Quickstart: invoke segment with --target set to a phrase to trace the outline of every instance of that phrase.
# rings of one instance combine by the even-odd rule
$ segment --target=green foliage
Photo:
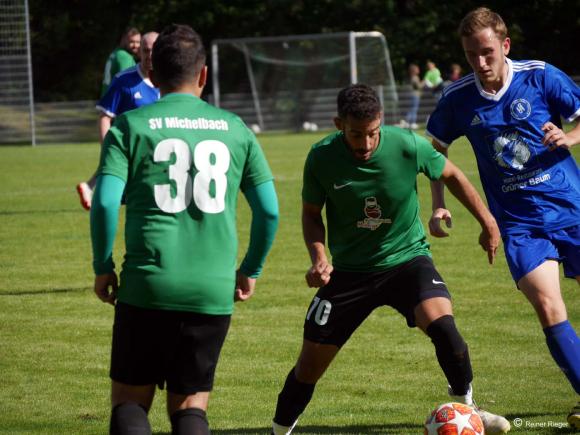
[[[122,30],[128,25],[135,25],[143,31],[160,30],[166,25],[175,22],[189,24],[201,34],[207,46],[215,39],[333,32],[378,30],[386,35],[397,80],[402,81],[406,76],[406,66],[413,61],[423,66],[427,59],[433,59],[445,75],[451,63],[459,62],[468,70],[456,32],[460,20],[466,12],[481,5],[480,1],[466,0],[441,3],[437,0],[367,0],[363,1],[325,0],[310,1],[300,0],[153,0],[133,1],[103,0],[96,2],[73,0],[30,0],[33,62],[36,100],[41,101],[91,99],[97,98],[106,58],[117,44]],[[530,0],[522,7],[520,3],[492,0],[486,4],[504,16],[512,35],[514,58],[547,60],[570,74],[580,74],[580,66],[575,55],[577,37],[580,32],[580,0]]]
[[[99,302],[93,294],[87,213],[79,206],[74,185],[93,171],[97,160],[98,144],[33,147],[0,147],[0,314],[0,371],[3,377],[0,392],[0,432],[14,434],[101,434],[107,431],[109,408],[109,361],[112,308]],[[219,365],[208,416],[215,435],[267,434],[279,390],[299,351],[304,314],[314,291],[306,288],[303,276],[309,264],[300,231],[300,197],[302,164],[310,145],[322,135],[314,134],[259,136],[274,172],[281,210],[280,230],[253,299],[237,307]],[[577,397],[550,357],[533,311],[511,282],[502,253],[492,267],[477,244],[478,223],[450,197],[449,204],[455,218],[450,238],[432,241],[435,262],[451,289],[458,326],[470,346],[475,375],[475,396],[479,403],[492,411],[533,423],[562,422]],[[317,387],[313,400],[299,423],[296,434],[420,434],[423,420],[436,404],[447,400],[446,383],[437,364],[430,341],[418,331],[408,329],[403,318],[392,309],[382,308],[373,313],[347,344]],[[467,142],[455,143],[450,156],[478,186],[475,165]],[[164,408],[164,394],[159,391],[150,416],[155,434],[168,434],[170,430]],[[571,322],[580,327],[580,306],[576,303],[578,287],[572,280],[562,280]],[[249,212],[244,200],[240,202],[241,257],[248,238]],[[430,208],[428,183],[420,176],[418,186],[422,202],[422,220],[426,222]],[[512,432],[528,434],[570,433],[569,429],[523,428]],[[121,263],[123,242],[120,230],[115,257]]]

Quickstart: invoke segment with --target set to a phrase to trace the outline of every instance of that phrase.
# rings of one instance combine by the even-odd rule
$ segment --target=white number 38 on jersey
[[[176,190],[175,196],[171,196],[171,184],[159,184],[154,186],[154,195],[157,206],[163,211],[169,213],[178,213],[184,211],[194,199],[195,204],[202,212],[214,214],[222,212],[225,208],[225,198],[227,186],[227,180],[226,173],[230,164],[230,152],[225,144],[216,140],[205,140],[198,143],[194,148],[193,158],[188,144],[180,139],[167,139],[160,142],[155,148],[153,157],[155,162],[168,162],[174,153],[176,161],[169,166],[169,178],[175,182]],[[198,172],[194,178],[191,177],[190,170],[193,163]],[[210,186],[212,179],[215,184],[215,196],[210,195]]]

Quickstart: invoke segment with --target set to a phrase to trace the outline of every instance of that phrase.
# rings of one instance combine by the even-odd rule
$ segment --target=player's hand
[[[447,228],[452,228],[452,217],[450,211],[446,209],[442,208],[436,208],[433,212],[428,224],[430,233],[432,236],[440,238],[449,236],[449,234],[442,229],[441,225],[441,220],[444,220]]]
[[[236,273],[236,285],[234,299],[236,302],[239,301],[243,302],[251,298],[254,293],[256,278],[251,278],[245,275],[239,270]]]
[[[546,122],[542,127],[542,131],[544,132],[544,136],[542,140],[543,145],[547,146],[550,151],[556,150],[559,146],[569,150],[574,144],[572,139],[562,130],[557,126],[551,122]]]
[[[479,237],[479,243],[483,249],[487,252],[489,264],[493,264],[497,250],[499,246],[501,241],[501,237],[499,229],[495,220],[493,222],[483,227],[481,233]]]
[[[95,276],[94,287],[94,291],[97,297],[103,302],[113,305],[115,304],[116,296],[118,288],[118,279],[116,273],[112,272],[111,273],[98,275]]]
[[[305,276],[306,281],[308,286],[312,288],[317,288],[322,287],[327,284],[330,280],[332,271],[333,271],[333,266],[326,261],[320,261],[313,265],[307,272]]]

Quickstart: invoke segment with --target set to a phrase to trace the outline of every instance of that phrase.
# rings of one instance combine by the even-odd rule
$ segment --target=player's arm
[[[574,146],[580,143],[580,121],[576,121],[576,125],[569,132],[565,132],[557,126],[551,122],[545,123],[542,127],[542,131],[544,132],[544,136],[542,140],[543,145],[547,146],[551,152],[552,151],[559,147],[562,147],[569,150]]]
[[[98,298],[104,302],[115,304],[118,279],[114,269],[112,251],[117,229],[120,204],[125,185],[125,181],[113,175],[100,175],[97,179],[90,212],[91,237],[93,256],[93,267],[95,274],[94,290]]]
[[[249,246],[246,254],[237,273],[235,297],[236,301],[244,301],[250,298],[253,294],[256,280],[259,276],[262,270],[267,255],[272,245],[278,226],[278,222],[279,214],[277,197],[273,181],[269,181],[247,189],[244,194],[252,211],[252,217]]]
[[[306,274],[306,280],[309,287],[320,287],[326,285],[330,279],[330,273],[334,270],[327,257],[325,247],[325,241],[326,231],[322,217],[322,206],[303,202],[302,215],[302,223],[303,235],[307,249],[311,258],[312,266]]]
[[[486,206],[475,188],[469,181],[462,171],[458,168],[450,161],[447,159],[440,179],[454,196],[463,204],[478,221],[481,225],[482,231],[479,238],[479,242],[482,247],[488,254],[489,263],[492,265],[501,239],[499,229],[495,219]]]
[[[105,113],[101,112],[98,123],[99,133],[100,142],[102,143],[106,134],[109,130],[111,126],[113,119],[113,118]]]
[[[447,237],[449,234],[442,229],[441,225],[441,221],[444,220],[448,229],[452,227],[452,217],[450,211],[446,208],[444,190],[444,183],[440,180],[431,181],[432,211],[432,215],[428,224],[431,235],[435,237]],[[434,148],[446,157],[448,156],[448,149],[441,144],[437,140],[433,139],[432,142]]]

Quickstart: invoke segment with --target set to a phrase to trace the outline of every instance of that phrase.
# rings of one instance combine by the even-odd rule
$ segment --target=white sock
[[[473,390],[471,385],[470,383],[469,388],[469,389],[465,395],[455,395],[451,387],[452,386],[448,386],[448,393],[449,395],[454,401],[465,404],[469,406],[473,406]]]
[[[272,424],[272,431],[274,435],[290,435],[297,422],[297,420],[291,425],[293,426],[283,426],[278,424],[273,421]]]

